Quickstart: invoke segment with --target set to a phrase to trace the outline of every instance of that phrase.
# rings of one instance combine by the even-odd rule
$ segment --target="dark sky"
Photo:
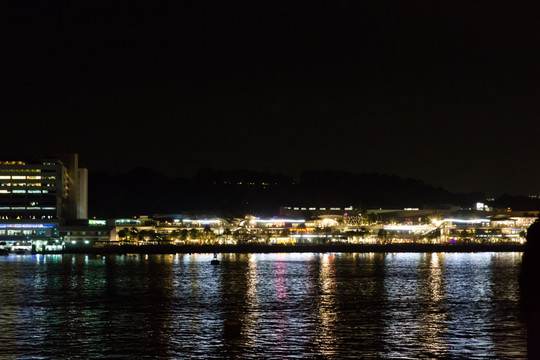
[[[455,191],[485,191],[495,195],[505,192],[517,194],[540,193],[540,174],[538,140],[540,132],[540,7],[537,2],[465,1],[203,1],[173,1],[156,5],[153,1],[35,3],[14,1],[0,5],[1,131],[0,154],[25,156],[59,152],[79,152],[81,161],[93,172],[103,170],[115,173],[141,165],[175,176],[191,176],[201,167],[279,171],[294,175],[304,169],[338,169],[359,172],[378,172],[416,178]]]

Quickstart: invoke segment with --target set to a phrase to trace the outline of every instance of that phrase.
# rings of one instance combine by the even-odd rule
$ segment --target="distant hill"
[[[480,193],[468,194],[452,193],[440,187],[436,187],[414,179],[405,179],[395,176],[373,173],[364,173],[358,174],[342,171],[304,171],[296,181],[292,176],[276,173],[245,171],[226,171],[211,169],[203,169],[192,178],[181,178],[171,179],[150,169],[136,168],[126,173],[113,176],[103,173],[91,174],[89,178],[89,215],[101,218],[127,217],[139,215],[191,213],[196,214],[214,214],[222,216],[241,216],[248,214],[263,216],[277,215],[280,206],[354,206],[360,208],[386,208],[421,207],[428,205],[436,207],[442,204],[452,204],[460,206],[471,207],[478,201],[484,201],[484,194]],[[501,208],[517,199],[507,195],[502,199],[498,199],[494,203]],[[534,207],[537,203],[519,199],[518,203],[523,206]]]

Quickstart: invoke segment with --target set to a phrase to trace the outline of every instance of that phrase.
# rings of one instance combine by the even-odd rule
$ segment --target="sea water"
[[[56,359],[119,358],[151,358],[156,359],[210,358],[262,359],[296,358],[317,359],[377,358],[466,358],[473,359],[526,358],[526,326],[520,319],[518,278],[522,253],[280,253],[276,254],[219,254],[220,265],[210,265],[213,254],[141,255],[10,255],[0,257],[0,358]],[[228,328],[227,321],[235,321],[236,328]]]

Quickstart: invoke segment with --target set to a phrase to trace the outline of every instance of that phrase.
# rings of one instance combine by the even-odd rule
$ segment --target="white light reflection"
[[[258,267],[257,255],[253,254],[249,254],[248,263],[247,285],[246,302],[246,310],[244,319],[245,325],[245,329],[249,329],[246,336],[247,347],[254,347],[258,337],[258,332],[253,330],[258,328],[260,312],[259,294],[257,288],[259,282]]]
[[[335,267],[333,254],[322,254],[321,265],[319,280],[319,284],[321,291],[318,312],[318,316],[320,321],[320,325],[318,343],[320,353],[328,359],[335,355],[336,343],[336,338],[334,332],[337,326],[336,321],[337,317],[336,310],[337,306],[336,302],[337,290],[337,285],[335,279]]]
[[[275,314],[276,324],[276,331],[275,335],[276,339],[276,348],[280,348],[286,340],[288,319],[285,310],[288,305],[287,284],[286,286],[287,277],[286,260],[284,254],[279,254],[274,264],[275,289],[277,306],[277,310]]]
[[[429,268],[430,272],[429,277],[429,287],[431,298],[434,301],[438,302],[444,300],[444,284],[442,276],[444,264],[444,253],[432,253],[434,254],[429,254],[431,258],[431,263]]]
[[[440,358],[446,358],[449,356],[445,337],[448,329],[448,310],[446,302],[445,288],[444,261],[445,253],[429,253],[424,255],[425,258],[420,260],[420,268],[419,279],[420,287],[418,300],[424,314],[424,316],[419,317],[419,328],[418,337],[416,338],[417,346],[426,353],[435,355]]]
[[[450,350],[450,358],[470,358],[476,355],[475,349],[482,349],[482,353],[485,358],[498,358],[494,352],[492,333],[499,327],[499,323],[493,323],[490,315],[493,311],[492,306],[492,278],[491,253],[457,253],[453,254],[446,254],[445,259],[447,275],[445,288],[449,313],[447,344]]]
[[[421,259],[422,254],[414,253],[392,253],[385,256],[384,289],[386,296],[384,310],[381,315],[385,320],[385,326],[383,334],[384,346],[386,350],[383,357],[392,359],[397,358],[403,358],[405,353],[409,354],[411,358],[418,358],[412,350],[419,348],[410,346],[417,341],[419,329],[418,328],[419,317],[422,313],[418,302],[419,282],[418,266]],[[409,347],[408,351],[404,350]]]
[[[194,303],[204,303],[203,295],[201,289],[201,283],[200,279],[201,275],[200,260],[196,259],[201,255],[196,254],[187,258],[187,264],[182,264],[183,272],[181,275],[182,280],[175,289],[175,296],[180,299],[183,298],[188,299]],[[189,312],[189,316],[183,309],[177,312],[175,321],[178,323],[183,324],[183,331],[187,333],[200,333],[203,326],[202,321],[202,310],[194,306]]]

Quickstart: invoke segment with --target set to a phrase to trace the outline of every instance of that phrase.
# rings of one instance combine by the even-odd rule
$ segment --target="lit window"
[[[13,190],[12,193],[26,193],[26,190]]]
[[[11,179],[11,176],[6,176],[2,175],[1,177],[0,175],[0,179]]]
[[[12,179],[26,179],[26,176],[13,176]]]
[[[0,193],[10,193],[10,190],[0,189]]]

